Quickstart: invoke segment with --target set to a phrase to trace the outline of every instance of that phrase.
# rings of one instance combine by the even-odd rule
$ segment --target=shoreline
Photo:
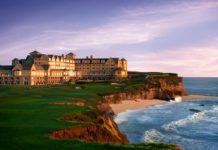
[[[120,102],[122,103],[116,104],[109,104],[111,108],[115,115],[117,115],[119,113],[124,112],[128,110],[132,110],[141,109],[156,105],[163,105],[171,102],[163,100],[157,99],[148,99],[144,100],[140,99],[137,100],[124,100]],[[218,97],[212,96],[195,95],[189,95],[187,96],[182,96],[182,101],[196,100],[211,99],[216,98]]]

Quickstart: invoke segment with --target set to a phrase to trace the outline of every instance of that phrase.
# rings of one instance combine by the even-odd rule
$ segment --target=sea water
[[[131,143],[156,142],[164,142],[176,144],[186,150],[218,150],[218,98],[210,98],[212,99],[197,100],[187,101],[179,103],[169,103],[164,105],[160,105],[152,106],[146,109],[131,110],[118,114],[115,120],[120,130],[125,133]],[[184,78],[184,84],[186,88],[187,93],[190,94],[218,96],[218,78]]]

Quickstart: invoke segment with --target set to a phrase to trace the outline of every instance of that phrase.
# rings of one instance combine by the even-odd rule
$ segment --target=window
[[[28,85],[29,82],[28,81],[24,81],[24,85]]]

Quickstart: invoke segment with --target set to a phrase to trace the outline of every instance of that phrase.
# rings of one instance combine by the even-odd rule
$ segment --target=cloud
[[[153,40],[164,35],[173,30],[177,30],[184,27],[195,24],[212,20],[217,20],[217,17],[213,10],[218,8],[218,2],[214,1],[177,1],[171,4],[155,5],[146,5],[131,9],[123,8],[119,14],[108,19],[108,21],[95,27],[91,27],[84,29],[74,29],[72,24],[73,29],[69,29],[69,23],[67,24],[67,28],[63,27],[61,30],[50,27],[46,24],[44,28],[43,25],[37,26],[36,30],[40,32],[34,34],[37,38],[32,38],[31,35],[27,35],[28,40],[32,41],[29,43],[25,42],[25,46],[23,46],[23,49],[34,47],[38,49],[90,49],[101,50],[106,49],[114,45],[136,44]],[[21,42],[12,43],[6,47],[7,51],[12,51],[17,48],[9,48],[14,46],[14,47],[18,46],[17,49],[20,49],[26,39],[22,35],[22,39],[17,40]],[[25,25],[25,28],[17,27],[22,33],[24,31],[21,29],[29,29]],[[34,28],[30,28],[30,30],[34,31]]]
[[[214,44],[214,46],[208,47],[193,47],[178,49],[169,50],[164,52],[165,53],[151,51],[143,54],[137,55],[134,56],[135,60],[136,61],[132,60],[130,65],[129,68],[131,70],[149,71],[175,72],[176,72],[183,76],[196,76],[217,77],[218,75],[218,46]]]
[[[183,1],[171,1],[165,4],[158,5],[158,3],[153,3],[149,5],[142,6],[134,9],[128,9],[124,8],[122,9],[124,13],[128,17],[148,16],[154,16],[174,14],[188,13],[201,12],[210,10],[218,7],[218,2],[214,0],[195,0],[189,1],[185,0]]]
[[[165,4],[147,4],[133,8],[122,8],[117,16],[112,16],[105,22],[94,27],[78,28],[78,23],[76,27],[75,27],[74,23],[66,21],[66,26],[62,25],[58,27],[54,26],[55,22],[36,25],[34,26],[17,26],[15,30],[18,37],[13,40],[5,42],[0,41],[1,42],[0,49],[1,47],[0,56],[1,58],[0,63],[4,62],[14,56],[19,57],[25,56],[30,50],[38,49],[42,52],[49,53],[54,53],[61,50],[79,50],[90,51],[90,53],[94,54],[101,50],[101,54],[105,51],[113,53],[116,49],[110,49],[118,45],[119,47],[125,49],[127,45],[145,43],[152,41],[155,45],[155,40],[168,34],[173,31],[177,32],[184,28],[214,21],[218,21],[217,12],[218,14],[218,1],[211,1],[201,0],[197,1],[186,1],[175,1]],[[152,51],[141,52],[136,56],[134,51],[129,51],[127,52],[130,58],[129,65],[131,70],[152,71],[177,72],[185,76],[217,76],[217,61],[218,55],[217,51],[218,47],[215,42],[210,43],[205,42],[209,44],[201,47],[189,47],[189,45],[180,48],[170,49],[167,51],[162,52],[159,49],[158,52]],[[9,34],[7,40],[13,38],[13,34]],[[13,56],[9,55],[13,52]],[[213,38],[218,38],[218,37],[210,37]]]
[[[111,18],[105,23],[101,25],[91,28],[76,32],[72,31],[57,31],[51,32],[47,35],[51,37],[50,33],[55,37],[61,37],[58,43],[64,47],[74,47],[78,49],[85,49],[89,48],[100,49],[105,47],[109,47],[113,45],[124,44],[135,44],[149,41],[164,35],[173,30],[178,30],[178,28],[182,28],[191,25],[213,20],[217,20],[217,17],[211,9],[218,8],[218,3],[213,1],[209,2],[204,2],[204,1],[197,3],[196,1],[192,2],[188,2],[184,3],[177,3],[172,5],[156,6],[149,7],[143,6],[139,8],[129,9],[122,10],[120,15]]]

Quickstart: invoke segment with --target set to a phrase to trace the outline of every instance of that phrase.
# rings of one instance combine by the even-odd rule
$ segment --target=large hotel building
[[[13,84],[18,85],[32,85],[53,84],[57,84],[66,83],[78,80],[88,80],[86,79],[95,80],[119,80],[127,78],[127,62],[125,59],[113,58],[93,58],[93,56],[88,57],[81,59],[76,59],[75,54],[71,53],[64,55],[59,56],[55,55],[48,55],[40,53],[36,51],[32,51],[25,59],[20,59],[20,60],[16,58],[12,60],[12,65],[8,66],[0,66],[0,85],[9,85]]]

